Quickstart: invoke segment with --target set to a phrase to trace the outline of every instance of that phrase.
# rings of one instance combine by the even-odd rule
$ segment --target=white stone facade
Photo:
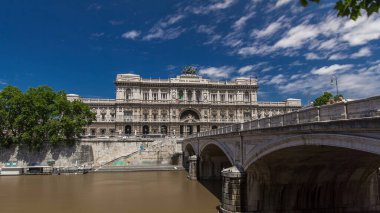
[[[142,79],[139,75],[131,74],[118,74],[115,82],[116,88],[116,99],[94,99],[82,98],[76,95],[68,95],[68,99],[80,99],[89,106],[96,114],[96,121],[90,126],[84,130],[84,135],[103,136],[113,136],[159,134],[182,136],[219,127],[233,123],[241,123],[248,120],[285,113],[301,108],[301,99],[291,99],[281,102],[257,102],[258,81],[254,78],[238,78],[233,81],[212,81],[197,75],[180,75],[174,78],[166,79]]]

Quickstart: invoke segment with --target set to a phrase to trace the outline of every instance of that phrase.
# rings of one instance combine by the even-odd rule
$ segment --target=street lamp
[[[338,83],[338,79],[336,75],[333,75],[331,78],[331,85],[333,85],[335,81],[336,92],[336,96],[340,95],[339,94]]]

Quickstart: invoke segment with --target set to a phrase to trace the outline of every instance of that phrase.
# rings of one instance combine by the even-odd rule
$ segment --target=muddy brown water
[[[101,173],[95,173],[83,175],[51,176],[0,176],[0,213],[17,213],[21,212],[36,213],[47,213],[51,212],[58,213],[72,213],[76,212],[91,213],[114,213],[118,212],[129,213],[151,213],[155,212],[176,213],[188,212],[195,213],[199,213],[216,212],[216,207],[219,203],[218,198],[197,181],[191,181],[186,178],[187,174],[185,171],[175,171],[167,172],[161,171],[155,172],[150,172]]]

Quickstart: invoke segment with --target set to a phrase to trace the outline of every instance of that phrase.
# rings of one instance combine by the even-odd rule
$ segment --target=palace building
[[[257,102],[258,81],[254,78],[237,78],[233,81],[213,81],[194,74],[183,74],[176,77],[164,80],[156,79],[144,79],[135,74],[118,74],[115,81],[116,89],[116,99],[101,99],[83,98],[74,94],[67,95],[69,100],[79,99],[90,106],[93,112],[96,112],[96,121],[83,131],[85,136],[122,136],[129,135],[134,136],[162,134],[180,137],[235,123],[240,123],[250,120],[284,113],[299,109],[301,105],[301,99],[290,99],[280,102]]]

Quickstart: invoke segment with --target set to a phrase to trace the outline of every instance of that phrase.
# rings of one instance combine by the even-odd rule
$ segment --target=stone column
[[[246,174],[243,169],[239,166],[235,166],[225,169],[223,169],[221,173],[222,177],[222,193],[221,204],[218,208],[220,213],[246,212],[247,212],[246,187]]]
[[[197,180],[197,175],[198,173],[197,156],[195,155],[189,157],[189,173],[188,178],[191,180]]]

